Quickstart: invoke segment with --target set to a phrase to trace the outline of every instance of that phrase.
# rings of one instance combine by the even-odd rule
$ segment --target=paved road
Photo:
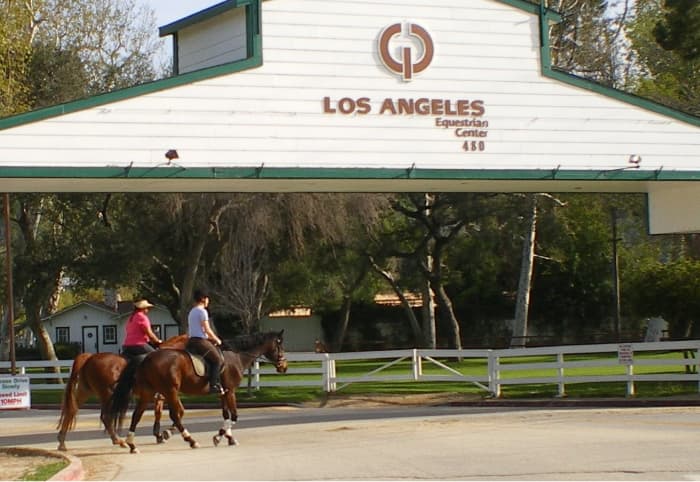
[[[78,430],[70,434],[68,441],[70,453],[82,458],[89,479],[116,480],[414,480],[700,480],[700,458],[696,455],[700,438],[700,409],[693,407],[605,409],[522,409],[487,407],[394,407],[390,408],[329,408],[244,409],[235,430],[240,446],[212,446],[211,437],[220,424],[216,410],[192,410],[187,412],[187,427],[203,447],[192,450],[177,436],[164,445],[157,445],[149,434],[151,419],[144,420],[136,437],[141,454],[129,454],[127,450],[111,446],[98,427],[95,411],[82,412]],[[0,413],[0,445],[54,448],[56,412],[35,411]]]

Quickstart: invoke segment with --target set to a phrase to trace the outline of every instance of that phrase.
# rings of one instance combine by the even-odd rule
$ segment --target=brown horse
[[[102,352],[104,353],[82,353],[75,358],[72,366],[70,378],[64,389],[61,412],[57,427],[59,429],[58,438],[59,444],[57,449],[63,451],[67,450],[65,443],[66,433],[75,427],[78,411],[90,395],[96,395],[100,402],[101,410],[100,417],[114,445],[126,446],[124,440],[117,436],[111,425],[106,423],[106,407],[115,385],[128,362],[123,356],[113,353]],[[172,337],[161,343],[160,348],[184,349],[189,336],[185,334]],[[156,401],[156,411],[162,406],[162,401]]]
[[[126,442],[134,454],[138,452],[134,442],[135,430],[150,400],[159,392],[168,404],[170,417],[174,425],[193,449],[200,446],[182,424],[184,408],[179,397],[179,392],[191,395],[203,395],[209,393],[208,377],[196,374],[189,354],[183,350],[164,350],[151,353],[137,369],[135,377],[122,377],[117,384],[109,403],[107,419],[113,430],[121,424],[129,405],[132,390],[137,400],[133,413]],[[284,373],[287,369],[287,362],[284,356],[283,331],[262,333],[239,338],[234,344],[238,352],[226,344],[223,348],[225,362],[221,374],[221,381],[226,391],[222,398],[222,409],[224,421],[222,427],[214,437],[214,444],[217,446],[222,436],[226,436],[230,445],[238,444],[232,434],[232,426],[237,420],[237,409],[235,391],[243,379],[245,371],[259,356],[264,356],[275,365],[278,373]]]

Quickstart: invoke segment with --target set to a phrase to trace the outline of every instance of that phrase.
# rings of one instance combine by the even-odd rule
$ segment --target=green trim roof
[[[13,179],[36,178],[69,179],[73,178],[90,179],[172,179],[217,180],[235,179],[286,180],[303,179],[336,180],[350,179],[363,180],[400,179],[423,180],[456,180],[579,181],[700,181],[700,171],[620,169],[604,170],[514,169],[507,170],[491,169],[440,169],[398,168],[319,168],[241,167],[215,167],[187,168],[174,166],[152,167],[78,167],[0,167],[0,178]]]

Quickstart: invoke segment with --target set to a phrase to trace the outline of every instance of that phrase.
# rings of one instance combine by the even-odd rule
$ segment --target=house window
[[[70,328],[68,327],[57,327],[56,330],[56,343],[62,344],[66,344],[70,343]]]
[[[103,344],[117,344],[117,329],[116,325],[107,325],[103,327]]]
[[[151,326],[153,332],[156,336],[157,337],[162,340],[161,331],[161,325],[157,325],[157,324]]]

